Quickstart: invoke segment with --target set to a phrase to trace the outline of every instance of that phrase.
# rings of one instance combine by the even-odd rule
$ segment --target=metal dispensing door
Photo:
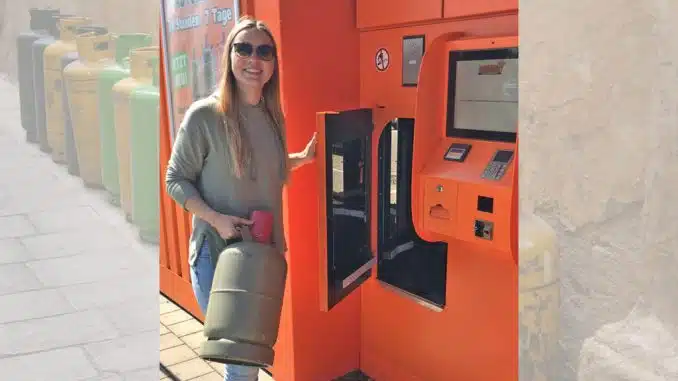
[[[317,115],[318,138],[317,159],[319,172],[320,206],[320,219],[318,225],[320,248],[320,308],[325,311],[329,310],[354,291],[371,276],[376,259],[370,248],[370,200],[371,146],[373,127],[372,112],[369,108],[332,113],[321,113]]]
[[[194,100],[205,97],[214,91],[214,81],[205,82],[204,78],[217,79],[221,76],[220,64],[221,58],[213,53],[223,51],[224,36],[230,32],[239,16],[239,0],[208,0],[199,2],[183,0],[162,0],[161,5],[161,41],[163,77],[161,87],[160,175],[161,179],[160,211],[161,215],[160,254],[160,290],[169,298],[198,317],[203,317],[194,299],[190,281],[188,262],[188,241],[190,234],[190,215],[168,197],[164,190],[164,175],[174,139],[185,112]],[[206,56],[212,56],[214,64],[204,64]]]

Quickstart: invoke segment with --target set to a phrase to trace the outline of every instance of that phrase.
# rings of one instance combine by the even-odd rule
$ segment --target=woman
[[[227,39],[223,57],[224,75],[215,94],[191,104],[184,117],[174,144],[166,175],[166,185],[168,194],[186,210],[193,214],[193,228],[189,245],[189,259],[193,289],[201,311],[206,312],[217,257],[222,248],[217,242],[230,243],[239,238],[239,227],[252,224],[250,213],[255,210],[268,210],[274,215],[273,243],[282,254],[286,249],[282,219],[282,192],[290,171],[308,163],[315,157],[315,134],[301,153],[287,154],[285,126],[279,94],[280,80],[276,43],[265,23],[245,17],[234,26]],[[257,381],[258,369],[245,366],[225,365],[225,381]],[[216,233],[222,240],[214,239]]]

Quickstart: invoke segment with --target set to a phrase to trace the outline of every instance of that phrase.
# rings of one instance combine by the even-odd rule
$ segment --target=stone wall
[[[7,73],[12,80],[16,80],[16,68],[17,64],[16,49],[16,39],[19,34],[29,29],[29,18],[28,10],[32,7],[47,7],[58,8],[64,13],[71,13],[92,18],[94,24],[106,26],[114,33],[137,32],[152,34],[158,40],[158,29],[160,0],[154,0],[6,0],[0,0],[0,73]]]
[[[520,187],[522,209],[535,212],[558,231],[561,257],[561,312],[560,353],[552,380],[574,381],[580,373],[582,380],[650,380],[618,369],[615,377],[605,373],[619,365],[602,350],[602,345],[587,345],[582,352],[582,343],[605,332],[605,343],[630,343],[610,333],[621,335],[629,333],[607,325],[628,319],[632,310],[641,308],[666,327],[675,327],[678,322],[678,307],[661,299],[673,289],[651,286],[666,283],[675,274],[678,201],[678,179],[676,153],[678,145],[678,51],[675,44],[677,3],[665,0],[606,0],[601,1],[575,0],[562,2],[521,2]],[[659,330],[645,323],[633,321],[633,347],[650,349],[659,342],[652,337]],[[619,357],[639,368],[660,372],[650,364],[661,363],[662,358],[643,358],[630,354]],[[660,353],[676,354],[675,350],[655,348]],[[668,373],[657,373],[660,379],[672,379]],[[621,345],[608,345],[613,353]]]

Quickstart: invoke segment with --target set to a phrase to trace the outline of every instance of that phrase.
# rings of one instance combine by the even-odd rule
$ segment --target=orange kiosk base
[[[282,88],[291,152],[301,150],[315,130],[319,135],[316,162],[295,172],[284,197],[289,270],[274,367],[270,370],[276,381],[330,381],[357,369],[376,381],[518,381],[517,163],[518,67],[518,1],[386,0],[333,1],[310,3],[306,0],[251,0],[240,3],[241,12],[266,21],[279,42]],[[179,250],[176,242],[185,242],[185,214],[165,200],[164,237],[163,251]],[[161,163],[169,157],[166,141],[164,153]]]

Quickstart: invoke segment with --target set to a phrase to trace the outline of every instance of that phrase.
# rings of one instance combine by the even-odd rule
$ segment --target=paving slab
[[[24,381],[61,380],[76,381],[122,381],[159,379],[158,269],[157,246],[140,243],[138,229],[126,221],[120,209],[109,203],[105,192],[86,188],[79,177],[70,175],[65,167],[55,163],[35,145],[27,142],[20,121],[18,89],[0,75],[0,151],[3,159],[0,163],[0,376],[1,380]]]
[[[99,372],[90,361],[85,351],[79,347],[72,347],[7,358],[0,358],[0,372],[5,380],[20,381],[53,380],[58,380],[81,381],[94,379]]]

